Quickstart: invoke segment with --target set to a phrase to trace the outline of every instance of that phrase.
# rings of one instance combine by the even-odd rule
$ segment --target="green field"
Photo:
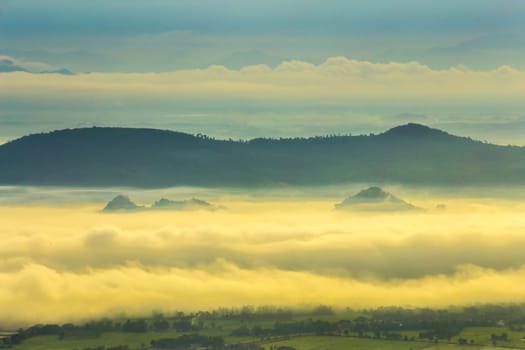
[[[291,346],[298,350],[341,350],[346,349],[381,350],[385,349],[400,350],[440,350],[451,349],[474,350],[487,349],[498,350],[512,348],[525,348],[525,343],[511,336],[509,341],[501,344],[504,348],[490,345],[490,333],[502,333],[500,328],[495,329],[490,327],[480,327],[465,330],[460,336],[475,339],[482,345],[462,345],[442,343],[437,343],[426,341],[393,341],[377,339],[336,336],[304,336],[276,342],[262,341],[261,345],[267,350],[274,346]],[[66,350],[92,348],[100,346],[108,347],[122,345],[128,345],[131,350],[147,349],[153,339],[178,337],[184,333],[174,331],[164,332],[130,333],[118,332],[104,333],[100,336],[91,338],[81,337],[67,337],[60,339],[56,336],[40,336],[28,339],[21,344],[14,346],[12,350]],[[232,337],[227,334],[223,334],[227,343],[237,343],[257,339],[246,337]],[[200,334],[207,335],[220,335],[221,331],[201,331]]]
[[[56,336],[40,336],[31,338],[18,345],[12,347],[13,350],[68,350],[76,349],[81,350],[85,348],[95,348],[99,346],[112,347],[110,346],[128,345],[131,350],[135,350],[148,348],[152,340],[163,338],[174,338],[184,334],[184,333],[173,331],[158,332],[136,333],[116,332],[104,333],[97,337],[67,337],[60,339]],[[217,335],[224,336],[226,343],[236,343],[250,340],[250,338],[244,337],[235,337],[216,331],[200,331],[199,334],[212,336]]]
[[[364,339],[345,337],[308,336],[272,343],[265,344],[265,349],[269,350],[271,346],[291,346],[298,350],[345,350],[349,349],[356,350],[382,350],[386,349],[391,350],[456,350],[478,350],[482,349],[503,350],[504,348],[480,346],[476,346],[449,344],[437,344],[426,342],[416,342],[392,341],[369,339]]]
[[[55,336],[42,336],[31,338],[16,346],[12,349],[27,350],[67,350],[88,348],[92,348],[100,346],[109,346],[128,345],[132,349],[142,349],[142,343],[147,349],[151,340],[159,337],[159,334],[151,332],[142,334],[125,333],[121,332],[107,333],[103,334],[99,337],[93,338],[75,337],[67,338],[60,340]],[[181,335],[175,332],[168,332],[162,337],[171,337]]]
[[[255,350],[276,350],[281,346],[287,346],[297,350],[330,350],[349,349],[380,350],[384,349],[403,350],[436,350],[525,349],[525,326],[525,306],[510,305],[506,306],[487,305],[462,309],[439,310],[421,309],[383,308],[358,312],[343,310],[336,311],[325,308],[317,308],[310,311],[254,310],[249,308],[189,314],[179,313],[167,316],[161,315],[133,319],[95,320],[86,324],[38,325],[20,330],[17,334],[0,339],[0,349],[25,350],[82,350],[105,349],[121,346],[130,350],[146,350],[155,342],[167,348],[185,349],[194,347],[216,349]]]
[[[491,337],[492,334],[501,335],[499,334],[505,333],[509,336],[507,341],[497,341],[497,345],[506,347],[521,348],[525,348],[525,341],[521,340],[525,337],[525,331],[513,331],[506,327],[471,327],[463,329],[459,336],[453,338],[454,341],[461,337],[466,339],[470,341],[472,339],[477,344],[492,344]]]

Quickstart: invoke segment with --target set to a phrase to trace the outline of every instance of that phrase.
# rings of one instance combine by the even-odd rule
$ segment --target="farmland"
[[[335,310],[324,305],[308,310],[245,307],[240,309],[223,309],[210,312],[186,313],[178,312],[171,315],[153,314],[149,317],[109,319],[88,322],[83,324],[37,325],[4,336],[1,347],[16,350],[96,350],[189,349],[193,348],[266,350],[289,349],[303,350],[348,349],[364,349],[368,350],[391,349],[421,350],[462,349],[525,349],[524,307],[519,305],[500,306],[486,305],[486,306],[441,310],[389,308],[370,310]]]

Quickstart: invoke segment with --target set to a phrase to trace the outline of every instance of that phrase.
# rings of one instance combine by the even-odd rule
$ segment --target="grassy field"
[[[470,350],[480,350],[484,349],[497,350],[502,350],[506,348],[493,347],[447,344],[436,344],[429,342],[416,342],[392,341],[369,339],[363,339],[347,337],[308,336],[272,343],[265,344],[265,349],[269,350],[271,346],[283,346],[281,345],[291,346],[298,350],[389,350]]]
[[[291,346],[299,350],[338,350],[355,349],[378,350],[388,349],[397,350],[408,350],[411,348],[414,350],[418,350],[427,348],[431,345],[428,343],[393,341],[389,341],[369,339],[364,339],[348,337],[311,336],[307,336],[273,343],[265,344],[265,349],[269,350],[271,346],[280,346],[284,345]]]
[[[497,341],[497,345],[509,347],[525,348],[525,341],[521,340],[525,337],[525,331],[515,332],[517,331],[512,331],[506,327],[470,327],[463,330],[458,337],[454,337],[453,340],[454,341],[461,337],[469,341],[472,339],[477,344],[481,344],[492,345],[491,334],[500,335],[505,332],[508,337],[508,341]]]
[[[344,350],[348,349],[363,350],[442,350],[478,350],[482,349],[501,350],[505,348],[486,345],[461,345],[415,341],[393,341],[374,339],[366,339],[350,337],[322,336],[304,336],[282,341],[264,343],[265,350],[269,350],[271,346],[280,346],[284,345],[291,346],[298,350]],[[12,348],[15,350],[68,350],[90,348],[101,346],[108,346],[128,345],[131,350],[147,349],[152,339],[177,337],[183,334],[175,331],[167,331],[164,332],[130,333],[118,332],[104,333],[98,337],[89,338],[83,337],[67,337],[61,340],[56,336],[40,336],[28,339],[21,344]],[[484,344],[490,344],[490,334],[491,328],[472,328],[464,331],[461,336],[478,340]],[[520,347],[524,348],[525,342],[515,342],[510,335],[510,341],[497,344],[506,347]],[[233,337],[225,337],[226,342],[235,343],[248,340],[251,338]],[[200,334],[207,335],[222,335],[217,331],[201,331]],[[501,328],[497,328],[497,335],[501,333]]]
[[[159,334],[151,332],[140,334],[115,332],[113,333],[105,333],[98,337],[91,338],[79,337],[67,337],[60,341],[57,336],[40,336],[31,338],[16,346],[12,349],[23,350],[64,350],[81,349],[89,347],[93,348],[102,345],[107,347],[110,346],[127,345],[134,349],[141,349],[143,343],[146,348],[149,346],[151,339],[159,339]],[[166,337],[181,335],[173,332],[167,332]]]
[[[92,348],[100,346],[108,347],[122,345],[128,345],[131,350],[137,350],[149,347],[151,340],[165,338],[174,338],[185,334],[174,331],[166,331],[164,332],[130,333],[118,332],[103,333],[98,337],[66,337],[61,340],[56,336],[40,336],[31,338],[14,347],[13,350],[69,350],[76,349],[81,350],[85,348]],[[226,334],[214,331],[202,331],[198,334],[205,335],[222,335],[227,343],[234,343],[246,341],[252,339],[245,337],[237,337],[227,336]]]

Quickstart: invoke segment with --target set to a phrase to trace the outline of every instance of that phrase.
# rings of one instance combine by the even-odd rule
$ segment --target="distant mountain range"
[[[306,138],[268,139],[260,138],[247,141],[235,141],[217,140],[204,136],[154,129],[112,128],[92,128],[70,129],[26,136],[0,146],[0,184],[87,186],[115,186],[162,187],[183,185],[198,186],[260,186],[280,184],[303,185],[316,185],[358,182],[455,185],[474,184],[525,184],[525,147],[499,146],[456,136],[418,124],[408,124],[393,128],[381,134],[364,136],[331,136]]]
[[[102,212],[128,212],[150,210],[184,210],[193,209],[216,210],[220,208],[205,201],[200,199],[194,198],[187,200],[176,201],[162,198],[154,203],[150,206],[139,205],[132,201],[129,197],[122,195],[118,195],[107,203]]]
[[[0,56],[0,73],[24,72],[28,73],[41,74],[51,74],[72,75],[76,74],[70,70],[65,68],[44,70],[37,70],[26,67],[15,61],[9,57],[5,56]]]

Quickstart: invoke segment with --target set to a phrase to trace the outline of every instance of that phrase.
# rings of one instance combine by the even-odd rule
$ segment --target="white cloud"
[[[463,67],[435,70],[416,62],[383,64],[352,60],[342,57],[333,57],[318,65],[300,61],[287,61],[272,69],[265,65],[250,66],[237,70],[215,65],[205,69],[188,70],[160,73],[104,73],[82,74],[73,77],[51,76],[39,76],[25,73],[3,74],[0,92],[7,96],[34,95],[44,97],[57,96],[69,98],[92,96],[103,98],[119,97],[164,98],[171,97],[203,99],[240,98],[256,99],[261,97],[276,100],[288,99],[305,101],[316,99],[320,102],[332,102],[343,103],[349,99],[369,98],[385,100],[423,98],[430,100],[464,100],[493,98],[514,101],[521,98],[525,92],[525,72],[506,66],[490,71],[474,71]]]
[[[23,59],[19,59],[4,55],[0,55],[0,66],[18,68],[18,70],[25,70],[29,72],[38,72],[55,70],[57,68],[44,62],[28,61]]]

